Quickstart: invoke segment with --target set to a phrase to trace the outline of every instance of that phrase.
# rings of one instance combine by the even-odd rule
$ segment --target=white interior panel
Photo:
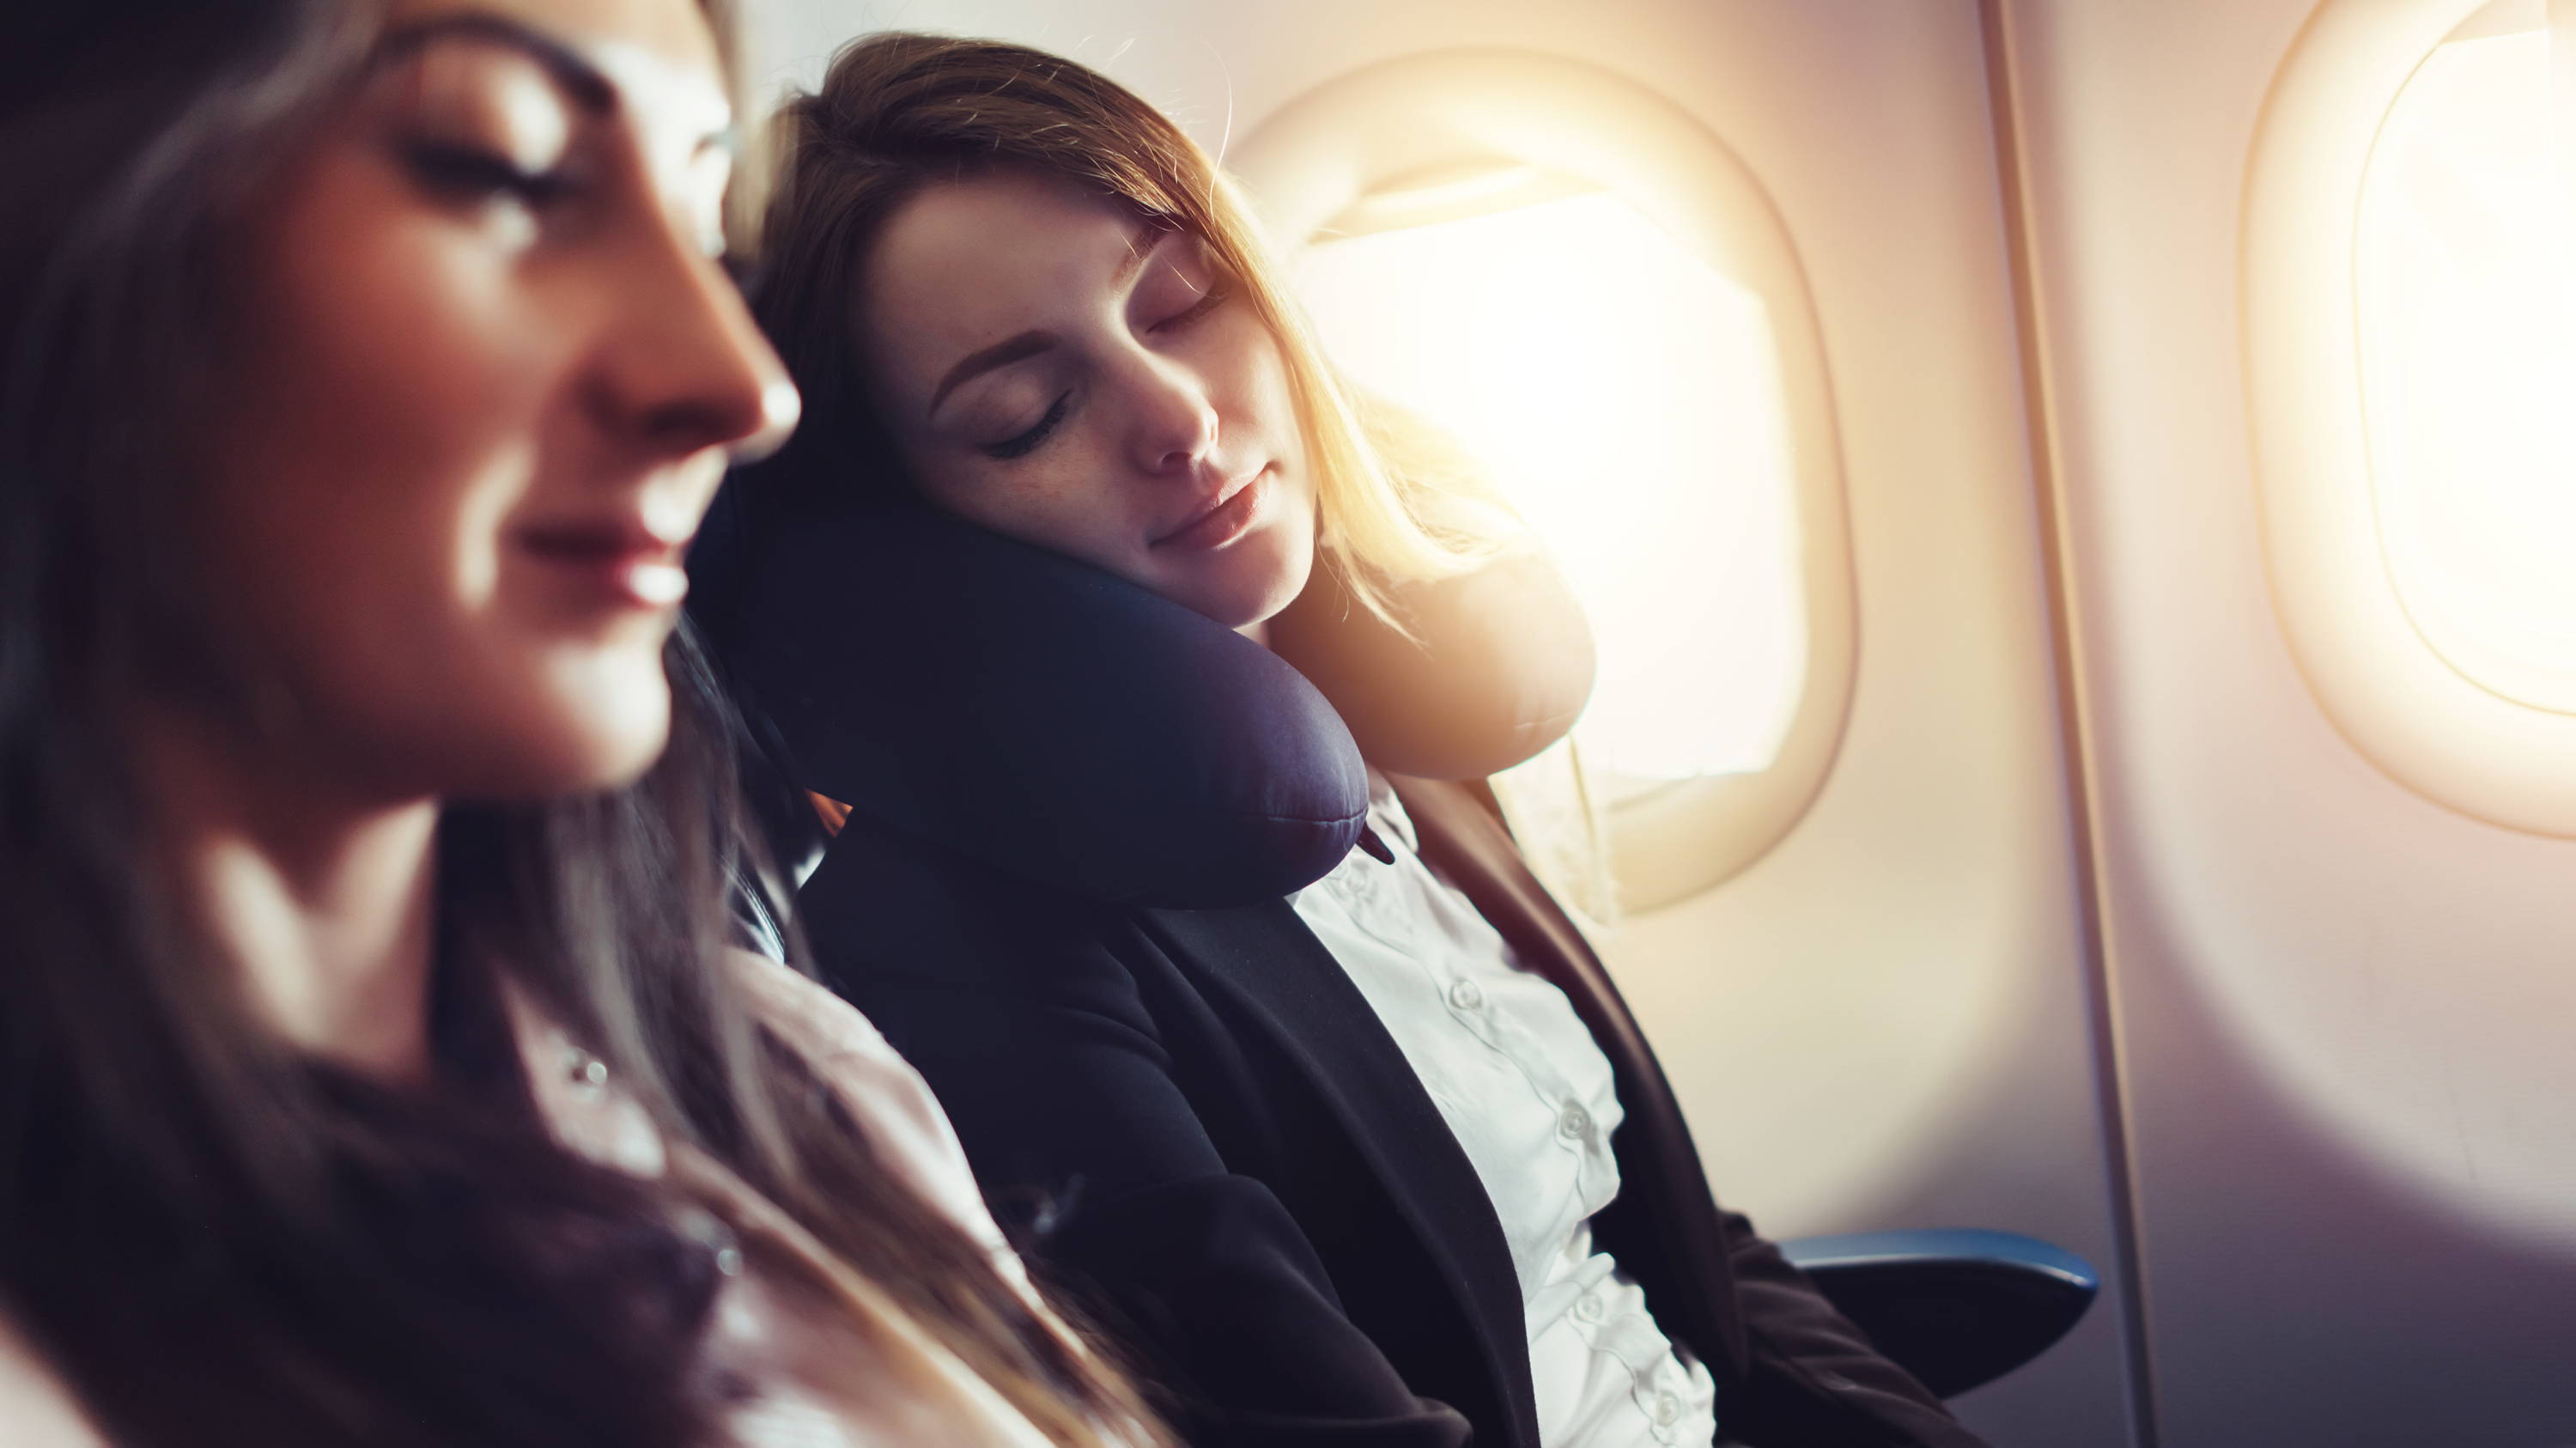
[[[2482,822],[2401,785],[2339,734],[2309,687],[2277,619],[2250,449],[2240,270],[2249,157],[2276,73],[2317,7],[2306,0],[2009,0],[2015,74],[2023,95],[2047,376],[2055,404],[2116,1007],[2132,1134],[2161,1441],[2200,1448],[2305,1444],[2544,1448],[2576,1442],[2576,1207],[2576,1056],[2566,1045],[2576,1006],[2576,845]],[[2342,4],[2342,21],[2399,25],[2425,17],[2402,0]]]

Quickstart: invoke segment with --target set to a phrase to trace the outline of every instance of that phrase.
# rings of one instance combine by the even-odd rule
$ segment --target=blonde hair
[[[1287,368],[1320,498],[1322,557],[1356,599],[1392,622],[1387,587],[1468,573],[1503,552],[1513,518],[1463,455],[1403,411],[1353,389],[1324,357],[1233,182],[1167,116],[1109,79],[1070,60],[1008,43],[903,33],[864,36],[838,53],[819,92],[793,97],[782,110],[779,167],[761,234],[765,256],[755,307],[807,398],[806,426],[771,468],[801,480],[812,504],[829,509],[827,494],[900,476],[855,362],[856,281],[867,253],[895,209],[924,186],[1008,166],[1069,180],[1201,239],[1278,342]]]

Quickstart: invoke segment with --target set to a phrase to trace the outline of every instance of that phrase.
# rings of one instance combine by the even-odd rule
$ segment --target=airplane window
[[[1691,898],[1731,878],[1782,841],[1817,796],[1836,758],[1854,685],[1858,636],[1838,426],[1810,284],[1786,223],[1751,168],[1695,113],[1616,74],[1578,61],[1528,52],[1450,51],[1402,57],[1341,75],[1279,107],[1226,156],[1295,268],[1295,283],[1325,347],[1365,389],[1424,416],[1481,459],[1558,558],[1590,615],[1602,671],[1575,736],[1499,781],[1534,859],[1577,908],[1641,913]]]
[[[2365,173],[2355,232],[2356,317],[2373,492],[2386,564],[2411,621],[2452,666],[2489,690],[2531,706],[2574,714],[2576,710],[2576,459],[2576,268],[2576,168],[2560,158],[2576,127],[2561,133],[2554,111],[2576,114],[2576,69],[2552,96],[2552,43],[2541,4],[2493,6],[2432,52],[2396,97]]]
[[[2452,809],[2509,828],[2576,838],[2576,570],[2576,432],[2565,425],[2576,378],[2576,5],[2560,0],[2322,0],[2275,76],[2249,159],[2240,255],[2250,438],[2272,598],[2303,678],[2345,739],[2393,778]]]
[[[1591,614],[1601,673],[1577,737],[1597,795],[1612,805],[1679,779],[1760,772],[1774,763],[1798,710],[1808,654],[1799,554],[1797,495],[1777,349],[1764,299],[1709,267],[1610,191],[1517,168],[1499,168],[1501,184],[1447,181],[1448,192],[1480,190],[1500,208],[1417,223],[1377,197],[1323,230],[1303,256],[1298,284],[1327,349],[1361,385],[1421,413],[1476,451],[1550,547]]]

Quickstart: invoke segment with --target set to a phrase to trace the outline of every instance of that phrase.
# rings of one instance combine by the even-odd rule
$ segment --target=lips
[[[1247,531],[1258,516],[1269,493],[1269,466],[1265,466],[1224,488],[1198,510],[1169,531],[1152,539],[1149,546],[1156,549],[1209,549],[1224,546]]]
[[[520,530],[518,539],[526,554],[597,589],[612,604],[651,610],[674,607],[687,595],[688,581],[684,566],[686,539],[673,540],[660,536],[639,519],[628,517],[539,524]]]

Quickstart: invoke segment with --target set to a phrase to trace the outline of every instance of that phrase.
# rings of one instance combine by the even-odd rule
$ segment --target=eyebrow
[[[1141,224],[1131,238],[1127,254],[1112,274],[1111,283],[1113,287],[1122,286],[1135,277],[1155,250],[1168,238],[1177,234],[1177,229],[1150,217]]]
[[[929,410],[934,415],[947,395],[960,385],[982,374],[1041,353],[1058,345],[1061,339],[1051,332],[1028,331],[970,354],[955,365],[943,378],[934,393]]]
[[[1030,330],[968,355],[951,368],[935,389],[927,412],[935,414],[947,395],[964,383],[993,370],[1038,355],[1060,344],[1061,338],[1052,332]],[[1132,280],[1164,238],[1178,233],[1172,228],[1149,218],[1131,238],[1127,251],[1111,274],[1110,283],[1114,290]]]
[[[576,105],[593,116],[612,116],[619,110],[618,89],[603,71],[564,41],[517,20],[487,12],[471,11],[432,18],[398,29],[386,37],[378,52],[378,65],[404,59],[442,40],[463,39],[496,43],[520,52],[537,62]]]

